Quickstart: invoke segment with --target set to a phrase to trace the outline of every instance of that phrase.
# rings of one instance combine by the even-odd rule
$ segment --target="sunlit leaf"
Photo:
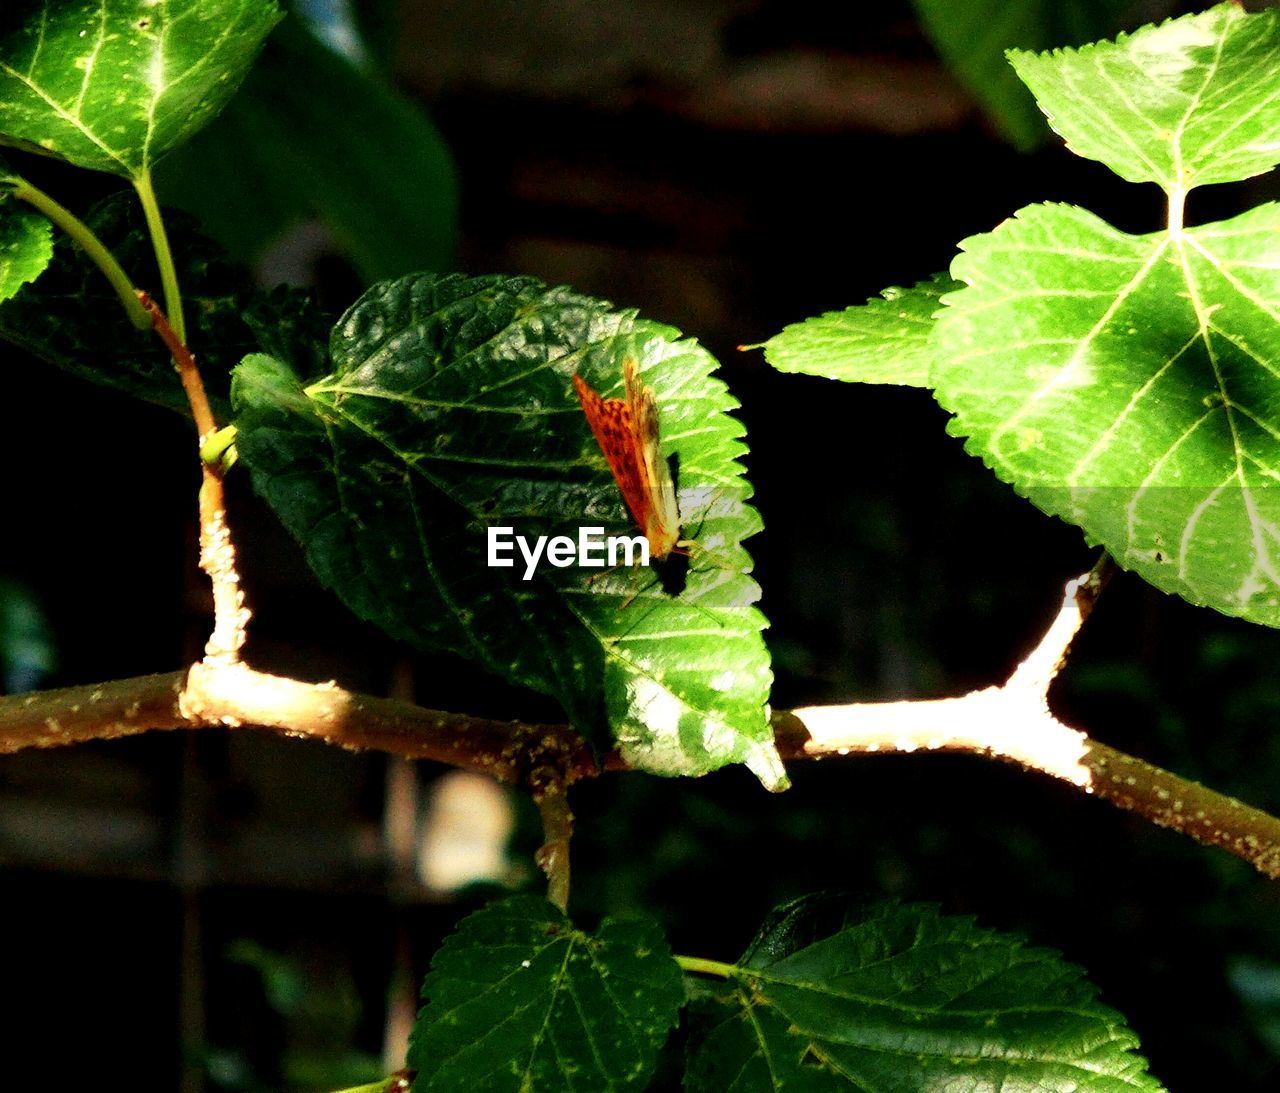
[[[979,101],[1004,135],[1024,150],[1038,144],[1046,134],[1044,121],[1031,95],[1010,68],[1004,52],[1010,48],[1033,49],[1079,44],[1112,32],[1131,4],[1125,0],[912,0],[922,24],[941,56]]]
[[[5,195],[3,184],[3,165],[0,163],[0,302],[7,300],[16,294],[23,286],[39,277],[51,261],[53,252],[52,229],[46,218],[22,206],[14,199]]]
[[[1280,348],[1280,206],[1265,205],[1233,220],[1173,234],[1127,236],[1086,211],[1067,206],[1032,206],[988,235],[967,240],[951,272],[971,286],[948,298],[935,340],[937,397],[956,414],[952,427],[994,471],[1046,511],[1080,525],[1118,560],[1157,586],[1198,603],[1269,625],[1280,625]]]
[[[1170,191],[1168,228],[1135,237],[1072,205],[1027,207],[989,233],[965,240],[949,272],[963,288],[944,296],[926,347],[919,342],[921,326],[875,327],[878,302],[802,325],[781,336],[805,353],[787,364],[841,378],[894,382],[904,345],[919,352],[914,379],[926,370],[938,401],[955,415],[949,427],[1002,478],[1045,511],[1076,524],[1120,562],[1163,590],[1256,622],[1280,626],[1280,325],[1280,206],[1264,205],[1227,222],[1185,227],[1184,190],[1198,183],[1244,178],[1280,161],[1280,24],[1274,11],[1252,15],[1227,5],[1083,49],[1017,57],[1018,67],[1073,148],[1106,162],[1127,178],[1158,181]],[[799,340],[807,327],[824,334],[858,323],[868,339],[841,369],[825,342]]]
[[[207,124],[233,94],[281,11],[273,0],[8,0],[0,14],[0,142],[55,156],[76,165],[134,178],[144,175],[157,160]]]
[[[1227,2],[1204,12],[1079,49],[1037,54],[1015,51],[1010,59],[1054,127],[1078,155],[1101,161],[1129,182],[1155,181],[1168,191],[1248,178],[1280,163],[1280,23],[1276,10],[1249,15],[1239,6]]]
[[[790,325],[763,345],[767,360],[780,371],[804,373],[852,382],[928,386],[931,355],[929,340],[941,295],[960,286],[944,273],[907,289],[892,287],[868,302]]]
[[[234,391],[239,451],[260,491],[303,545],[314,571],[359,615],[420,646],[458,651],[506,678],[558,697],[576,726],[602,743],[612,737],[632,763],[667,774],[696,774],[740,760],[772,786],[783,778],[765,711],[771,677],[749,557],[741,543],[760,528],[741,465],[743,427],[728,413],[738,405],[712,373],[716,362],[697,344],[625,310],[526,278],[417,276],[373,287],[336,326],[330,348],[334,372],[307,385],[281,360],[251,356],[237,370]],[[652,570],[538,567],[529,580],[523,560],[508,569],[488,565],[488,528],[509,527],[522,535],[577,535],[582,526],[604,527],[609,534],[636,534],[571,387],[575,371],[606,396],[620,394],[623,360],[636,360],[660,407],[664,454],[678,454],[684,534],[696,540],[683,589],[669,595]]]

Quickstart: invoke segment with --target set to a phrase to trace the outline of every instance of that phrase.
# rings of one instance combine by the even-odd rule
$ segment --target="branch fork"
[[[784,755],[817,757],[882,751],[955,750],[1000,758],[1068,782],[1088,791],[1094,777],[1084,761],[1091,743],[1085,733],[1061,722],[1050,710],[1049,690],[1066,660],[1069,650],[1112,569],[1105,555],[1091,571],[1067,584],[1059,611],[1037,644],[1002,685],[984,688],[962,696],[936,700],[798,708],[782,726],[785,737]]]

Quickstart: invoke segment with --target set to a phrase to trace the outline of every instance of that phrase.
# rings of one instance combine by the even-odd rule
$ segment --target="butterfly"
[[[651,560],[663,564],[674,554],[683,555],[687,569],[687,551],[678,549],[690,545],[680,538],[680,523],[675,475],[678,471],[675,455],[669,461],[661,455],[658,411],[655,392],[640,380],[637,362],[629,357],[623,361],[624,398],[604,398],[575,373],[573,385],[592,432],[610,468],[626,506],[647,539]],[[665,576],[661,567],[657,569],[667,591],[675,584],[677,593],[683,586],[683,572],[674,578]]]

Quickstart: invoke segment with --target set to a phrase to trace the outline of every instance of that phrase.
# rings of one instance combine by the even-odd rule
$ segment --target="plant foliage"
[[[929,385],[954,418],[950,428],[1003,479],[1046,511],[1080,526],[1120,562],[1163,590],[1266,625],[1280,625],[1280,411],[1280,315],[1273,301],[1280,295],[1280,205],[1266,204],[1225,222],[1188,227],[1183,222],[1186,192],[1198,185],[1242,180],[1280,163],[1280,21],[1275,10],[1252,15],[1226,4],[1107,43],[1011,58],[1053,124],[1075,152],[1099,160],[1130,181],[1155,181],[1168,193],[1170,216],[1166,229],[1143,237],[1126,234],[1084,209],[1054,203],[1027,207],[990,233],[965,239],[950,274],[967,287],[946,296],[928,343]],[[789,368],[878,383],[891,363],[901,383],[920,379],[920,362],[891,337],[882,338],[885,358],[871,370],[855,354],[836,364],[811,347],[798,359],[783,356],[808,327],[820,335],[827,319],[811,320],[769,344],[771,356]],[[852,308],[842,323],[845,330],[870,323]],[[919,325],[907,346],[920,349]]]
[[[156,174],[161,197],[196,214],[204,227],[239,259],[256,260],[291,227],[314,215],[368,283],[421,270],[446,270],[454,257],[458,187],[451,158],[439,134],[414,103],[319,43],[291,17],[276,31],[236,97],[216,121],[166,160]]]
[[[743,761],[771,788],[785,784],[769,725],[770,665],[745,540],[761,529],[741,461],[748,448],[712,356],[674,329],[530,277],[409,275],[375,285],[328,331],[305,293],[256,294],[196,235],[179,230],[176,261],[118,196],[77,221],[138,277],[188,284],[194,348],[214,374],[230,372],[238,448],[257,488],[303,545],[314,571],[358,614],[405,641],[470,657],[505,679],[557,697],[582,732],[651,772],[693,775]],[[1222,223],[1187,227],[1184,197],[1193,186],[1248,179],[1280,161],[1280,18],[1225,5],[1106,43],[1046,54],[1014,53],[1013,65],[1069,147],[1132,182],[1157,182],[1170,199],[1166,229],[1136,237],[1073,205],[1034,205],[962,246],[949,274],[789,328],[765,346],[778,368],[858,381],[931,387],[969,450],[1044,510],[1072,521],[1158,587],[1265,624],[1280,625],[1280,312],[1280,205],[1264,205]],[[589,933],[541,899],[519,895],[471,914],[435,956],[411,1049],[417,1089],[642,1089],[689,995],[688,1090],[1076,1089],[1106,1093],[1158,1089],[1122,1020],[1060,956],[919,904],[854,912],[833,897],[811,897],[778,909],[736,965],[672,955],[656,923],[607,921]],[[130,179],[146,198],[152,164],[193,136],[226,105],[280,14],[274,0],[21,0],[0,14],[0,143]],[[92,265],[16,199],[27,184],[0,166],[0,336],[88,379],[176,408],[180,392],[163,352],[125,323]],[[654,392],[661,418],[661,457],[677,460],[683,535],[695,544],[675,587],[630,569],[587,577],[579,568],[493,568],[486,535],[497,526],[532,536],[636,531],[572,389],[575,374],[608,398],[620,395],[627,361]],[[42,621],[22,592],[0,587],[0,657],[8,675],[49,671],[53,654]],[[370,231],[351,189],[330,187],[318,203],[336,233]],[[342,90],[358,78],[308,39],[285,39]],[[389,91],[366,115],[383,133],[414,133]],[[305,172],[317,154],[317,129],[298,128],[285,171]],[[259,86],[305,115],[279,69]],[[434,146],[421,150],[443,189],[451,178]],[[1062,14],[1081,21],[1108,9],[1073,3]],[[382,179],[382,194],[403,205],[407,192]],[[938,34],[944,11],[920,0]]]
[[[606,920],[594,935],[581,931],[551,905],[536,897],[522,896],[496,902],[468,917],[437,953],[423,987],[424,1006],[415,1028],[408,1062],[417,1072],[414,1093],[480,1088],[496,1091],[621,1090],[645,1088],[664,1040],[677,1022],[684,995],[681,974],[656,923]]]
[[[939,54],[986,110],[1004,136],[1023,150],[1043,142],[1046,132],[1043,120],[1026,88],[1005,63],[1005,51],[1011,48],[1034,49],[1083,43],[1116,30],[1129,5],[1121,0],[967,0],[963,4],[950,0],[913,0],[915,10]]]
[[[0,338],[83,379],[186,414],[190,412],[179,379],[164,348],[152,333],[132,327],[100,272],[68,237],[60,235],[53,242],[51,263],[39,281],[0,306]],[[223,253],[182,216],[171,216],[172,250],[192,311],[191,341],[200,348],[200,362],[216,408],[225,414],[231,368],[247,354],[260,350],[293,352],[310,375],[324,367],[323,334],[326,329],[309,291],[280,287],[268,293],[253,286],[242,269],[229,263]],[[144,284],[159,281],[142,213],[126,191],[98,203],[85,214],[85,223]],[[50,223],[42,217],[17,209],[20,223],[36,223],[47,241]],[[9,222],[0,203],[0,231]]]
[[[460,652],[510,680],[558,697],[576,725],[602,743],[612,737],[630,761],[655,772],[690,775],[742,760],[771,786],[782,780],[765,709],[771,676],[744,539],[760,529],[740,463],[742,427],[728,413],[737,405],[713,373],[715,360],[677,332],[600,301],[524,279],[415,276],[373,287],[335,326],[330,345],[334,373],[307,384],[282,360],[253,355],[238,368],[234,390],[240,451],[259,489],[305,548],[311,565],[356,613],[415,645]],[[601,391],[618,394],[624,359],[636,360],[660,403],[665,454],[679,454],[684,520],[699,541],[681,594],[670,596],[649,571],[541,567],[529,580],[521,558],[512,569],[489,566],[487,528],[509,527],[526,536],[576,534],[581,525],[635,532],[571,387],[576,372]]]
[[[65,160],[74,165],[136,179],[148,173],[154,163],[211,121],[235,91],[281,12],[273,0],[169,0],[162,4],[125,0],[15,0],[0,15],[0,142]]]
[[[686,1087],[691,1093],[770,1090],[858,1090],[867,1093],[932,1089],[1071,1090],[1116,1093],[1162,1088],[1145,1071],[1145,1061],[1132,1052],[1138,1042],[1117,1013],[1098,1003],[1082,972],[1049,950],[1025,948],[1019,938],[979,928],[968,918],[942,915],[929,905],[885,905],[862,914],[848,912],[838,899],[815,895],[777,909],[732,972],[724,990],[710,992],[699,1007],[700,1025],[692,1044]]]
[[[0,303],[12,297],[27,283],[35,279],[45,270],[52,258],[53,244],[51,225],[44,217],[16,206],[14,201],[3,196],[3,164],[0,164]]]

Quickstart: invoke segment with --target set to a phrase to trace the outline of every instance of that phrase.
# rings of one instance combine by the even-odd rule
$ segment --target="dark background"
[[[1077,530],[1037,513],[962,452],[926,391],[851,386],[771,372],[758,352],[737,352],[795,321],[945,269],[959,241],[1038,199],[1083,203],[1129,231],[1159,226],[1161,196],[1069,155],[1052,139],[1030,153],[1012,149],[937,57],[906,1],[864,5],[744,0],[625,3],[409,0],[362,9],[369,52],[432,117],[456,161],[461,197],[457,269],[527,273],[606,297],[699,336],[721,360],[750,432],[750,469],[767,529],[753,544],[777,674],[775,705],[946,695],[999,680],[1029,647],[1060,601],[1062,582],[1093,562]],[[16,1089],[63,1074],[144,1090],[325,1090],[377,1076],[388,1016],[401,1022],[439,938],[495,890],[428,891],[412,868],[414,829],[441,771],[250,733],[151,736],[64,752],[0,757],[0,910],[11,1011],[4,1037],[6,1080]],[[573,908],[579,918],[643,910],[663,921],[676,951],[732,960],[777,901],[816,889],[842,889],[857,899],[923,899],[1062,950],[1132,1022],[1155,1073],[1174,1090],[1272,1090],[1280,1076],[1280,905],[1276,887],[1239,862],[1045,780],[975,758],[922,755],[856,759],[794,769],[791,793],[769,797],[741,770],[684,782],[614,775],[577,789]],[[203,585],[193,566],[195,475],[186,424],[173,415],[85,385],[5,347],[1,576],[19,582],[43,609],[58,655],[44,686],[176,669],[198,650],[208,620]],[[1124,574],[1109,587],[1054,698],[1060,711],[1100,739],[1273,812],[1280,810],[1280,636],[1157,594]],[[297,549],[235,476],[232,500],[255,617],[250,658],[258,665],[470,713],[555,717],[542,700],[499,686],[454,659],[413,656],[353,619],[310,579]],[[334,310],[352,301],[362,282],[331,233],[309,227],[278,239],[261,268],[309,268]],[[1200,195],[1192,218],[1223,217],[1276,194],[1273,177]],[[515,796],[510,883],[536,884],[527,861],[538,834],[527,804]],[[112,187],[66,174],[41,176],[60,198],[83,205]]]

